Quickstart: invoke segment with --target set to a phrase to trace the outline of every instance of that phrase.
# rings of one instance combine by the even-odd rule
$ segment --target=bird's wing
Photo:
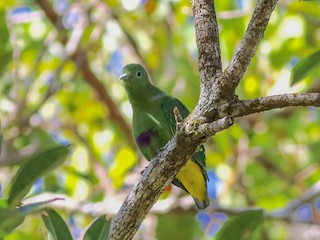
[[[175,118],[173,112],[173,107],[177,107],[182,117],[182,118],[186,118],[190,113],[190,112],[187,108],[182,102],[175,98],[167,96],[161,105],[162,109],[163,110],[169,125],[169,128],[173,137],[176,131],[176,123]],[[196,151],[192,156],[191,159],[196,162],[201,166],[202,170],[203,173],[206,179],[207,180],[208,180],[208,176],[206,170],[206,166],[205,149],[203,145],[200,145]]]
[[[176,131],[176,123],[175,118],[173,113],[173,109],[174,107],[178,107],[178,109],[182,117],[182,118],[186,118],[190,113],[183,103],[181,103],[178,99],[171,97],[167,96],[161,105],[163,111],[168,122],[170,131],[173,137]]]

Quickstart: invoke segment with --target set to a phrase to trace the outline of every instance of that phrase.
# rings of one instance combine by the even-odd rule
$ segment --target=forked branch
[[[220,104],[225,104],[225,110],[229,109],[233,114],[234,104],[239,102],[235,96],[235,89],[243,75],[253,56],[259,43],[262,38],[270,16],[276,4],[277,0],[263,0],[258,2],[245,37],[236,52],[232,62],[226,71],[222,74],[221,58],[219,42],[219,34],[214,5],[214,1],[210,0],[191,0],[194,17],[197,43],[199,54],[199,65],[201,88],[200,98],[197,106],[195,110],[188,119],[182,122],[178,112],[174,112],[179,125],[176,134],[165,146],[151,162],[143,174],[141,179],[133,188],[115,218],[113,219],[109,235],[109,239],[132,239],[146,215],[157,200],[164,189],[172,180],[203,140],[218,131],[221,131],[229,127],[233,121],[227,114],[220,118],[217,112]],[[183,131],[187,122],[193,126],[187,131]],[[205,123],[206,120],[212,123]]]

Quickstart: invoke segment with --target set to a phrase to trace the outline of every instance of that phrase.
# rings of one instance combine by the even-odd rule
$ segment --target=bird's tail
[[[177,175],[176,178],[183,186],[182,188],[191,194],[196,204],[199,209],[203,209],[209,206],[209,199],[207,189],[207,182],[206,178],[203,173],[200,165],[196,162],[192,160],[188,160],[186,164],[180,171]]]
[[[199,209],[204,209],[208,207],[210,203],[209,198],[207,193],[205,199],[201,201],[199,200],[195,197],[193,197],[194,201],[196,205]]]

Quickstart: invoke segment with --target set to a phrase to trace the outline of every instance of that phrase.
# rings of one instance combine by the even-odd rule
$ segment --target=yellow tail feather
[[[186,189],[192,196],[195,200],[196,203],[199,208],[203,208],[207,207],[209,203],[206,184],[206,180],[205,177],[202,172],[201,168],[199,164],[191,160],[189,160],[176,176],[176,177],[183,185]]]

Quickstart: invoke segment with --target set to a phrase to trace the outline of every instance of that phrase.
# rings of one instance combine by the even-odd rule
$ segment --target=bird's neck
[[[151,85],[144,89],[140,89],[139,92],[128,92],[128,94],[129,100],[133,108],[138,107],[144,106],[150,103],[151,104],[155,102],[160,101],[160,99],[167,95],[162,91],[156,87],[150,84]]]

